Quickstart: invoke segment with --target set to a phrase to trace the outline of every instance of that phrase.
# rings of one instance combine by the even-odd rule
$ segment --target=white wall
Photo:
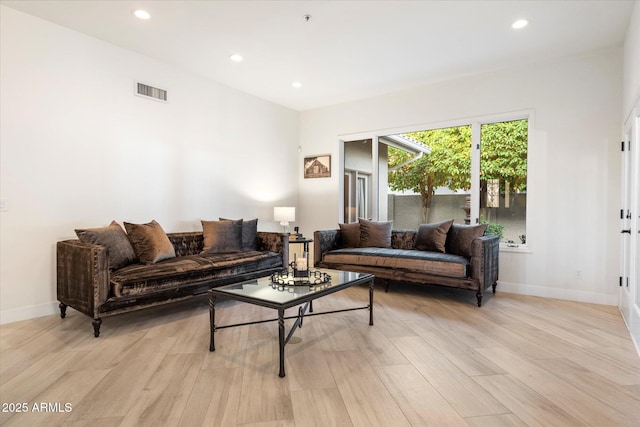
[[[640,98],[640,0],[636,0],[630,21],[624,46],[623,110],[624,118],[622,119],[626,119],[634,106]]]
[[[338,202],[340,193],[338,167],[338,135],[409,126],[462,123],[474,117],[532,109],[534,113],[530,147],[528,200],[529,210],[527,240],[531,253],[501,252],[499,290],[615,305],[617,301],[619,255],[618,242],[620,139],[622,92],[622,49],[611,49],[452,81],[404,92],[303,112],[300,125],[302,154],[333,153],[333,173],[331,179],[301,180],[299,192],[301,228],[307,235],[318,229],[337,228]],[[581,278],[575,278],[579,269]]]
[[[179,69],[0,5],[1,123],[0,144],[1,198],[8,202],[8,210],[0,213],[0,322],[4,323],[55,312],[55,241],[75,237],[74,228],[105,226],[112,220],[144,223],[156,218],[167,232],[201,230],[199,220],[221,217],[259,218],[259,229],[278,230],[278,224],[272,221],[272,206],[297,203],[298,113],[185,72]],[[168,90],[169,102],[165,104],[133,95],[134,79]]]

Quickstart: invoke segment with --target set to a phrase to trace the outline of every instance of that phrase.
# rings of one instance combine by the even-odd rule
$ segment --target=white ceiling
[[[634,1],[511,1],[242,1],[77,1],[15,1],[1,0],[2,4],[123,47],[173,64],[237,89],[300,111],[383,94],[457,77],[615,46],[623,45]],[[519,31],[511,30],[511,23],[518,18],[528,18],[530,25]],[[130,11],[140,8],[147,10],[153,17],[147,21],[140,21]],[[234,52],[245,57],[242,63],[233,63],[228,58]],[[295,79],[303,83],[301,89],[292,88],[291,84]],[[313,16],[308,23],[304,18],[305,13]]]

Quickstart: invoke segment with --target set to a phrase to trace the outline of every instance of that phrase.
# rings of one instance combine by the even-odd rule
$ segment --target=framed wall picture
[[[304,178],[323,178],[331,176],[331,155],[317,155],[319,156],[304,157]]]

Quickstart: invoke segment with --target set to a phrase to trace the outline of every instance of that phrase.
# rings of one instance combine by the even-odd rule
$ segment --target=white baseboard
[[[626,314],[624,310],[621,310],[621,313],[628,329],[629,329],[632,340],[635,346],[639,356],[640,356],[640,308],[634,304]]]
[[[11,323],[54,314],[59,314],[58,300],[53,302],[35,305],[0,311],[0,324]]]
[[[605,294],[575,290],[554,288],[520,284],[499,281],[495,292],[505,292],[533,296],[566,300],[612,306],[617,306],[619,302],[619,296],[617,293],[613,294]]]

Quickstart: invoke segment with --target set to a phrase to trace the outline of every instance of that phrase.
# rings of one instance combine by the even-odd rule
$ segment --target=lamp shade
[[[282,223],[286,223],[290,222],[295,221],[295,207],[274,207],[274,221],[278,221]]]

